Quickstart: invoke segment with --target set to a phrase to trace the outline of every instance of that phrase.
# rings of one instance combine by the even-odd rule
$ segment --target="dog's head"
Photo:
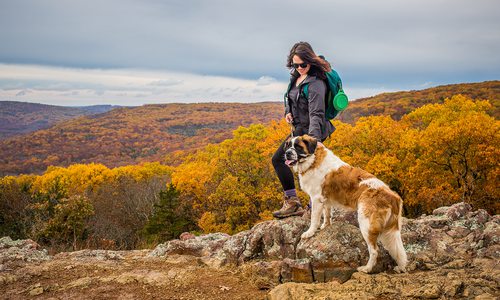
[[[293,138],[289,138],[285,144],[285,163],[291,167],[304,162],[313,155],[316,149],[318,141],[315,138],[308,135],[303,135]]]

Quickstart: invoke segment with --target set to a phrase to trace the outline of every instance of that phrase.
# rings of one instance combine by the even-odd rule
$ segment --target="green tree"
[[[178,192],[173,184],[169,184],[166,190],[160,191],[159,196],[160,198],[159,203],[155,204],[153,212],[143,229],[144,235],[148,242],[155,242],[168,240],[176,238],[183,232],[194,229],[194,223],[191,217],[191,210],[188,204],[181,202],[179,190]]]

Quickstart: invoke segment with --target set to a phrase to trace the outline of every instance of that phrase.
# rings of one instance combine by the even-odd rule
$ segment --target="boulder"
[[[172,240],[157,246],[152,252],[147,255],[150,257],[159,257],[167,255],[175,254],[190,255],[199,257],[204,256],[212,256],[217,254],[217,252],[221,250],[223,245],[229,237],[229,235],[222,233],[216,233],[212,234],[208,234],[182,240]]]
[[[327,282],[332,281],[343,283],[350,279],[356,268],[365,264],[368,259],[367,246],[357,226],[357,215],[352,212],[335,211],[332,215],[332,224],[322,230],[318,230],[314,236],[301,241],[300,235],[309,227],[309,219],[297,217],[268,221],[257,224],[251,229],[231,236],[223,234],[211,234],[174,240],[160,245],[148,255],[153,256],[162,256],[175,254],[190,255],[211,259],[212,265],[234,264],[239,266],[249,262],[259,274],[271,274],[280,278],[271,278],[269,282],[286,282],[290,281],[301,282]],[[442,267],[454,268],[467,267],[474,258],[499,258],[500,217],[491,216],[483,209],[472,211],[472,207],[466,203],[458,203],[451,206],[437,209],[430,215],[412,219],[403,218],[402,237],[409,261],[408,270],[431,270]],[[372,273],[387,272],[393,274],[395,263],[379,242],[379,257]],[[272,266],[281,268],[280,272],[269,272],[269,262],[280,262]],[[216,260],[220,263],[214,264],[212,260]]]
[[[46,261],[52,259],[47,250],[40,247],[37,243],[32,240],[28,239],[24,240],[13,240],[9,237],[2,237],[0,240],[0,269],[21,265],[28,262],[37,262]]]

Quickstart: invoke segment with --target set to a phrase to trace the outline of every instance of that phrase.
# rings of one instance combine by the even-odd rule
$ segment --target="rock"
[[[2,237],[0,240],[0,264],[3,265],[2,268],[6,268],[15,267],[19,266],[25,263],[46,261],[52,259],[52,257],[48,255],[47,249],[42,249],[37,243],[29,239],[27,240],[17,240],[13,241],[10,237]]]
[[[210,234],[198,236],[184,240],[172,240],[157,246],[152,252],[147,255],[150,257],[159,257],[167,255],[176,254],[199,256],[207,256],[214,255],[218,251],[222,249],[224,242],[228,239],[229,235],[221,233],[213,233],[215,234]]]
[[[97,260],[101,261],[110,260],[123,260],[124,258],[120,251],[102,250],[93,250],[86,249],[72,252],[62,252],[55,255],[56,258],[67,258],[78,261],[81,260]]]
[[[250,230],[242,232],[234,236],[229,238],[224,248],[224,252],[229,261],[239,263],[257,258],[262,259],[274,259],[295,258],[295,249],[297,244],[300,240],[300,236],[308,227],[308,220],[298,217],[292,217],[282,220],[276,220],[259,223]]]
[[[30,239],[22,240],[12,240],[9,236],[0,238],[0,249],[2,249],[14,247],[23,249],[28,250],[28,249],[32,249],[36,250],[40,248],[39,244]]]
[[[356,223],[356,213],[335,211],[331,225],[322,230],[318,230],[314,236],[302,241],[299,236],[309,227],[309,219],[295,217],[259,223],[249,230],[230,236],[222,234],[212,234],[193,237],[187,234],[182,239],[170,241],[157,247],[149,256],[161,256],[177,254],[192,255],[203,258],[201,262],[216,268],[228,263],[240,265],[253,260],[282,261],[280,274],[282,282],[297,280],[301,282],[322,282],[335,281],[342,283],[349,279],[357,267],[366,264],[368,257],[367,246],[358,228],[351,224]],[[440,267],[451,268],[459,268],[467,265],[469,261],[475,257],[498,257],[499,218],[489,216],[485,210],[473,211],[468,203],[458,203],[448,207],[444,207],[434,210],[433,214],[415,219],[403,219],[402,238],[409,259],[408,270],[433,270]],[[396,264],[379,242],[379,257],[372,273],[391,271]]]
[[[478,210],[473,212],[469,212],[467,215],[467,219],[473,219],[476,221],[473,223],[478,224],[483,224],[489,221],[490,217],[486,210],[482,209],[480,209]]]
[[[464,202],[460,202],[455,204],[448,208],[445,214],[446,216],[452,220],[456,220],[465,217],[468,212],[472,211],[472,208],[470,204]]]
[[[317,232],[311,239],[301,240],[297,247],[297,258],[309,258],[312,260],[314,272],[318,274],[319,281],[324,281],[335,280],[341,282],[347,280],[357,267],[364,265],[367,263],[369,257],[366,243],[363,238],[359,228],[347,223],[334,221],[331,225]],[[378,272],[392,268],[396,265],[379,242],[379,255],[375,266],[372,272]]]
[[[465,287],[465,285],[462,280],[456,279],[458,280],[452,280],[445,285],[443,293],[445,297],[450,298],[457,297],[461,295]]]
[[[327,261],[323,262],[312,262],[313,277],[315,282],[326,282],[335,281],[341,283],[343,283],[350,279],[353,273],[357,272],[356,268],[350,267],[343,263],[339,263],[332,261]]]
[[[312,270],[311,263],[309,259],[302,259],[294,260],[287,258],[283,260],[283,265],[281,270],[281,274],[282,282],[292,281],[295,282],[303,282],[310,283],[314,282],[314,278]]]
[[[347,223],[357,227],[359,227],[359,225],[357,217],[357,212],[355,211],[350,211],[339,209],[333,208],[331,213],[332,219],[331,217],[331,221],[337,221]]]
[[[311,284],[297,283],[285,283],[274,288],[268,295],[268,299],[278,299],[282,300],[293,299],[423,299],[458,299],[463,298],[472,299],[477,296],[498,295],[498,282],[492,279],[500,275],[497,270],[489,273],[489,277],[483,276],[480,270],[474,269],[444,271],[440,270],[399,274],[393,274],[381,273],[372,275],[357,272],[352,275],[351,279],[342,284],[335,282]]]
[[[31,290],[30,290],[28,294],[31,296],[34,296],[41,295],[44,291],[43,287],[37,287],[35,288]]]
[[[333,261],[354,267],[363,263],[364,259],[368,257],[367,247],[359,229],[349,224],[335,221],[330,225],[322,230],[317,231],[315,235],[309,239],[301,240],[297,246],[296,253],[298,258],[311,258],[314,262],[327,261]]]
[[[455,239],[458,238],[462,238],[467,236],[471,232],[468,228],[462,227],[455,227],[448,231],[447,234],[451,237]]]
[[[500,242],[500,225],[498,222],[494,221],[490,221],[485,224],[483,232],[483,238],[485,243],[485,247],[487,247],[491,245],[499,244]]]
[[[196,236],[194,234],[187,232],[185,232],[180,235],[179,239],[183,241],[191,239],[194,239]]]
[[[69,283],[62,288],[62,290],[74,288],[84,288],[89,286],[92,282],[92,278],[90,277],[83,277]]]
[[[444,207],[440,207],[434,210],[432,214],[436,216],[445,215],[450,207],[446,206],[442,206]]]
[[[267,299],[270,300],[304,300],[309,299],[307,300],[318,299],[329,299],[327,298],[322,298],[311,296],[311,293],[304,293],[304,291],[307,287],[311,286],[310,284],[292,283],[283,283],[269,292]],[[313,289],[315,286],[313,284]],[[334,299],[336,298],[331,298]]]
[[[238,264],[242,255],[245,249],[250,231],[244,231],[232,236],[232,237],[225,242],[222,249],[222,253],[223,259],[227,259],[227,261],[234,264]]]
[[[488,293],[484,293],[480,295],[479,295],[474,298],[474,300],[496,300],[499,298]]]
[[[441,290],[439,285],[435,283],[429,283],[429,284],[411,289],[405,290],[402,295],[403,297],[408,298],[413,298],[434,299],[439,298],[441,295]]]
[[[247,263],[241,266],[241,268],[246,276],[247,277],[252,279],[252,280],[259,289],[270,289],[282,283],[281,276],[281,272],[283,268],[283,261],[258,261],[254,263]]]
[[[220,233],[203,235],[183,240],[173,240],[157,246],[148,256],[151,257],[159,257],[167,255],[177,254],[199,256],[208,256],[216,258],[227,263],[240,264],[253,259],[272,259],[295,258],[296,245],[300,240],[300,235],[307,229],[309,221],[299,217],[293,217],[282,220],[276,220],[259,223],[250,230],[241,232],[232,236]]]
[[[14,282],[18,280],[18,277],[14,275],[8,274],[3,274],[1,275],[0,276],[0,285],[9,284]]]
[[[34,285],[29,287],[28,290],[29,290],[28,295],[33,296],[41,295],[44,291],[44,289],[40,283],[38,283]]]

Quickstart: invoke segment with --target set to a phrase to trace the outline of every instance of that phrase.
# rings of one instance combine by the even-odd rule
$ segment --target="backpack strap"
[[[308,89],[309,83],[305,83],[302,88],[302,92],[306,99],[308,99]]]
[[[284,103],[286,107],[288,95],[290,90],[292,86],[292,83],[290,82],[284,95]]]

